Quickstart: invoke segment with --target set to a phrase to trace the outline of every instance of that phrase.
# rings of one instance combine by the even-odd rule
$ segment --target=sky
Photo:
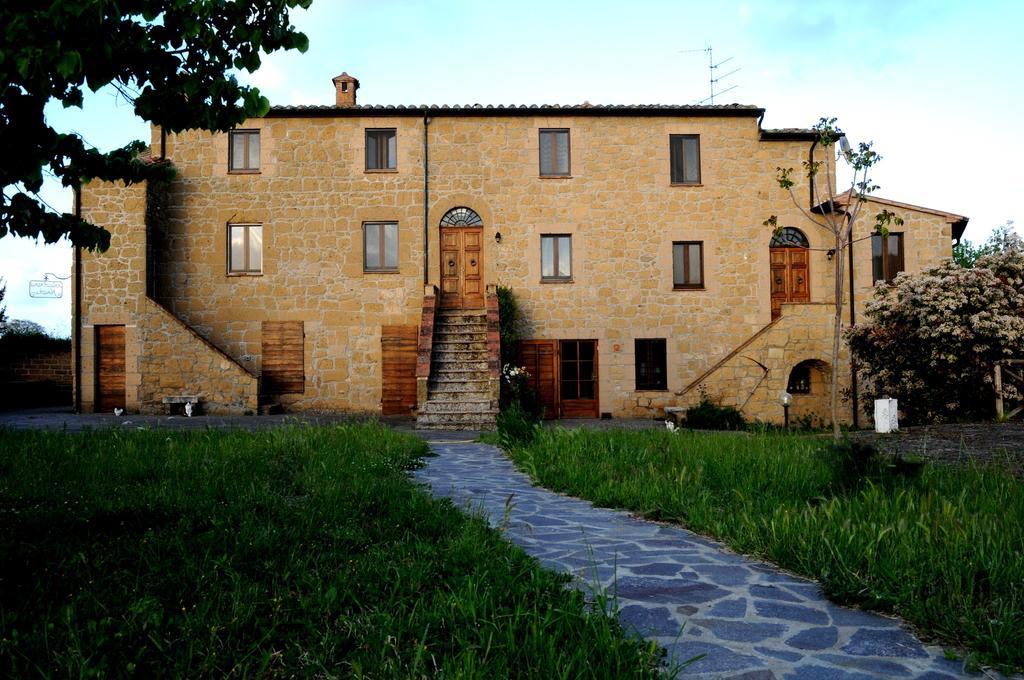
[[[880,196],[969,216],[965,239],[984,242],[993,228],[1011,220],[1024,233],[1022,201],[1024,137],[1017,117],[1024,108],[1024,43],[1017,34],[1024,21],[1024,2],[917,0],[806,1],[802,0],[581,2],[520,0],[513,2],[377,0],[314,0],[309,11],[295,10],[291,20],[311,39],[309,51],[269,54],[256,74],[241,74],[277,104],[331,104],[335,98],[331,78],[344,70],[360,79],[360,104],[695,104],[709,96],[708,45],[721,75],[740,69],[722,80],[715,103],[755,104],[766,109],[763,127],[808,127],[824,116],[835,117],[852,142],[872,141],[883,159],[873,174]],[[27,238],[0,238],[0,277],[6,281],[7,317],[34,320],[56,334],[70,334],[71,290],[67,280],[60,299],[30,299],[29,280],[70,276],[71,250],[67,243],[45,246]],[[106,150],[149,137],[148,124],[134,116],[130,105],[103,90],[87,97],[82,110],[48,107],[48,122],[60,131],[78,131],[89,143]],[[71,210],[71,194],[51,184],[41,194],[57,210]]]

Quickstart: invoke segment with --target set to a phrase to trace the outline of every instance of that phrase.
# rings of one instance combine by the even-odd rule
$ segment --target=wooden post
[[[1001,364],[997,362],[994,369],[994,375],[996,395],[996,408],[997,418],[1001,420],[1004,415],[1004,407],[1002,391],[1002,379]]]

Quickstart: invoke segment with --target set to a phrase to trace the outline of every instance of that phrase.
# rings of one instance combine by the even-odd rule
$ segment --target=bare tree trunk
[[[832,373],[830,411],[832,420],[834,442],[840,441],[841,435],[838,414],[839,351],[841,338],[843,300],[844,265],[845,261],[843,244],[844,240],[841,235],[841,231],[837,230],[835,234],[835,254],[834,259],[836,263],[835,282],[835,313],[833,334],[832,359]]]

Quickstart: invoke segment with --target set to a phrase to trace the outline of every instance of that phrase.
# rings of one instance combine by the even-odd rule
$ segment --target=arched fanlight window
[[[482,224],[482,220],[476,212],[466,207],[456,207],[446,213],[440,222],[440,226],[449,227],[477,226]]]
[[[792,227],[784,227],[779,233],[773,236],[770,243],[770,247],[809,248],[809,243],[803,232],[796,228]]]

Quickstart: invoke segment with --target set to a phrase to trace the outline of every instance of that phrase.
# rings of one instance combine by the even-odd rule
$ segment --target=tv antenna
[[[705,48],[699,49],[681,50],[680,53],[690,53],[705,52],[708,56],[709,80],[709,96],[697,102],[698,105],[706,103],[714,105],[715,97],[735,89],[739,86],[733,85],[716,92],[716,86],[723,80],[736,73],[742,69],[738,68],[724,74],[718,76],[718,69],[725,64],[731,61],[734,57],[730,57],[716,63],[713,57],[713,48],[709,43]]]

